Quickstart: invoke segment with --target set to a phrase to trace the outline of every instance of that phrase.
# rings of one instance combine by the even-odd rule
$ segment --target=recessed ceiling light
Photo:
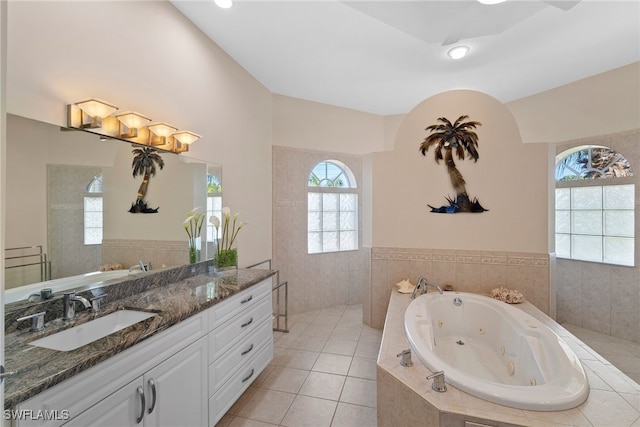
[[[232,7],[232,4],[233,6],[232,0],[214,0],[215,4],[221,8],[227,9]]]
[[[507,1],[505,0],[478,0],[478,2],[483,4],[490,5],[498,4]]]
[[[451,48],[447,53],[448,56],[453,59],[460,59],[466,56],[469,51],[469,47],[462,45]]]

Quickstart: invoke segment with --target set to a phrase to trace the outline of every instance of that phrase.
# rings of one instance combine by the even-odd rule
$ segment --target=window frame
[[[359,206],[359,196],[357,182],[351,169],[343,162],[332,159],[325,159],[314,164],[307,176],[307,255],[313,255],[342,252],[355,251],[360,249],[359,237],[360,231]],[[316,176],[314,172],[318,166],[324,163],[330,163],[341,171],[332,181],[342,176],[346,178],[343,186],[326,186],[320,185],[328,176],[318,180],[316,185],[312,185],[312,176]],[[338,194],[336,210],[325,210],[325,194]],[[337,233],[335,245],[327,249],[324,240],[324,233]],[[353,233],[353,246],[342,247],[341,233]],[[341,209],[341,195],[353,196],[351,202],[353,209],[349,210]],[[325,214],[335,214],[335,228],[325,228]],[[320,208],[311,210],[311,194],[320,194]],[[320,251],[311,251],[312,235],[320,235],[319,244]],[[311,214],[318,214],[319,226],[316,230],[311,228]],[[353,222],[349,228],[343,228],[343,217],[351,217]]]
[[[637,177],[633,176],[633,166],[632,164],[631,175],[622,177],[600,176],[593,178],[561,180],[555,180],[554,195],[554,237],[557,258],[577,261],[628,267],[635,267],[637,263],[635,249],[637,236],[636,235],[637,213],[635,207],[638,196],[638,187],[636,183]],[[601,207],[596,209],[578,209],[570,205],[568,209],[558,209],[556,198],[558,189],[589,188],[597,188],[602,192],[604,201],[605,187],[614,186],[627,186],[632,186],[633,192],[633,201],[631,209],[607,209],[603,203]],[[605,220],[607,212],[629,212],[633,214],[633,234],[629,236],[607,234],[605,230]],[[607,260],[606,253],[606,237],[618,237],[631,240],[631,247],[633,252],[631,256],[631,264]],[[593,236],[601,239],[601,249],[600,260],[577,258],[574,251],[573,236]],[[582,232],[574,232],[574,212],[599,212],[601,216],[602,230],[598,233],[591,234]],[[589,148],[606,148],[614,151],[631,164],[626,156],[618,150],[606,146],[589,144],[572,147],[564,150],[557,155],[554,167],[554,177],[556,176],[555,169],[564,158],[576,152]],[[558,232],[558,212],[568,212],[570,232]],[[558,235],[568,236],[570,248],[568,257],[558,253]]]
[[[86,246],[93,246],[102,244],[104,229],[104,208],[103,201],[104,203],[103,192],[104,194],[103,185],[103,174],[98,174],[91,179],[85,188],[85,193],[83,197],[83,244]],[[99,227],[95,226],[87,226],[88,220],[87,218],[88,214],[99,214],[101,224]],[[100,237],[99,241],[87,241],[87,232],[90,228],[91,230],[100,229]],[[87,210],[87,201],[90,199],[100,199],[101,210]],[[95,191],[95,186],[96,182],[99,182],[99,187],[100,191]]]

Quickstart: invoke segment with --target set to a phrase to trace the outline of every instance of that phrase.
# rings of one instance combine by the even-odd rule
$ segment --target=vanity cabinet
[[[204,365],[200,376],[195,383],[185,381],[182,387],[188,389],[193,387],[199,390],[204,386],[206,391],[206,353],[207,312],[202,312],[185,320],[150,338],[66,380],[19,404],[16,409],[21,413],[40,414],[57,411],[57,417],[27,417],[13,421],[17,427],[32,426],[42,426],[53,427],[60,426],[67,422],[71,426],[77,417],[83,416],[86,421],[85,426],[101,423],[105,425],[118,425],[119,418],[125,411],[129,420],[129,414],[140,414],[140,399],[135,396],[137,385],[132,390],[128,387],[138,382],[143,388],[146,402],[151,395],[151,391],[144,391],[146,385],[144,381],[145,375],[150,374],[162,377],[156,369],[171,371],[179,368],[170,369],[173,363],[190,359],[190,345],[199,341]],[[183,401],[179,399],[172,403],[179,408]],[[113,421],[108,418],[109,414],[117,416]],[[106,403],[108,399],[111,403],[111,407]],[[164,392],[171,393],[173,389]],[[179,393],[184,396],[184,391]]]
[[[249,386],[273,358],[271,279],[269,278],[238,293],[144,341],[50,388],[18,405],[16,410],[35,414],[56,411],[61,415],[53,419],[23,419],[14,421],[14,426],[145,426],[213,426]]]

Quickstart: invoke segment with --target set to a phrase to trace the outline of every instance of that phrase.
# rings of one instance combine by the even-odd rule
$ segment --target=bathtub
[[[584,402],[589,394],[589,384],[584,370],[578,358],[562,339],[549,328],[528,314],[508,304],[484,296],[468,293],[432,292],[415,298],[407,307],[404,320],[405,332],[414,355],[433,372],[444,371],[446,382],[465,392],[485,400],[514,408],[541,411],[555,411],[573,408]]]
[[[27,300],[31,294],[39,294],[41,289],[46,288],[51,288],[53,293],[57,293],[69,290],[79,290],[96,285],[102,285],[111,280],[125,278],[136,274],[135,272],[131,273],[127,270],[113,270],[109,271],[99,271],[36,283],[4,290],[4,303],[10,303],[18,301]]]

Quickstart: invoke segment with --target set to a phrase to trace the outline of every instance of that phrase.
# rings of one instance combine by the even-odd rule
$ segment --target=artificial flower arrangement
[[[189,259],[190,263],[195,263],[200,261],[201,241],[201,230],[206,214],[205,212],[200,212],[200,208],[195,208],[187,214],[187,217],[183,224],[183,226],[189,237]]]
[[[231,212],[229,207],[222,207],[222,220],[216,216],[211,216],[209,220],[214,226],[216,230],[216,235],[219,235],[219,229],[221,228],[221,235],[217,243],[216,261],[215,262],[217,267],[221,268],[234,266],[237,267],[237,248],[233,247],[239,231],[243,228],[244,223],[238,220],[239,214],[235,213],[232,218]]]

